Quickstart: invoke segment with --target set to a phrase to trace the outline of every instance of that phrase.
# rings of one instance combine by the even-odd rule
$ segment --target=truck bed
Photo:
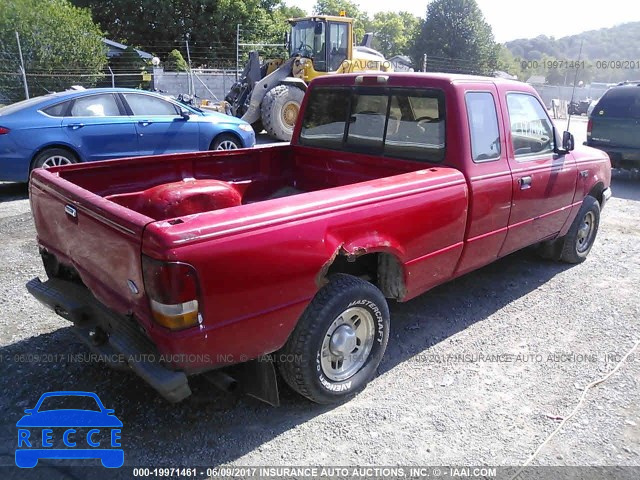
[[[366,249],[371,239],[389,238],[386,249],[411,263],[406,283],[409,294],[441,282],[453,269],[461,251],[467,212],[467,186],[464,176],[456,169],[424,163],[289,145],[244,150],[144,157],[34,170],[30,185],[30,197],[40,246],[54,265],[73,272],[101,303],[118,314],[134,318],[162,353],[242,351],[248,359],[280,348],[305,306],[318,289],[323,264],[341,250]],[[202,295],[203,328],[216,333],[208,336],[167,331],[153,322],[144,282],[141,258],[185,262],[197,269]],[[422,221],[407,225],[406,218],[424,211],[426,203],[447,211],[447,215],[423,217]],[[235,334],[244,328],[260,339],[248,350],[246,340]],[[361,242],[341,246],[342,235]],[[419,273],[426,265],[433,265],[430,273]],[[254,268],[238,268],[240,260]],[[373,218],[377,223],[372,231],[367,226]],[[270,308],[264,311],[264,299],[269,298]],[[222,203],[209,201],[220,196]],[[443,252],[425,256],[423,252]],[[405,246],[397,252],[395,244]],[[164,208],[157,208],[159,198]]]
[[[180,181],[187,185],[206,184],[206,180],[216,180],[228,183],[241,195],[241,205],[259,202],[296,194],[310,192],[387,177],[424,168],[424,164],[400,160],[388,161],[373,156],[335,153],[335,156],[328,156],[326,150],[284,145],[227,152],[205,152],[137,158],[95,163],[90,168],[86,165],[71,167],[58,172],[53,170],[49,172],[68,182],[111,202],[147,216],[152,220],[167,220],[159,215],[154,215],[138,201],[150,190],[161,185],[178,184],[175,188],[180,189]],[[203,206],[203,210],[190,210],[188,215],[210,210]]]

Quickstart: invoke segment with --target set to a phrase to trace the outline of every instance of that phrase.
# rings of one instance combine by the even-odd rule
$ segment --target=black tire
[[[390,322],[388,305],[383,295],[373,284],[349,275],[339,274],[331,277],[330,282],[319,291],[305,311],[287,342],[280,352],[278,367],[283,378],[292,389],[316,403],[329,404],[341,402],[362,390],[374,376],[385,351],[389,336]],[[356,318],[354,311],[361,312],[363,325],[371,324],[372,343],[359,343],[349,355],[354,355],[358,348],[366,357],[355,356],[357,370],[342,380],[331,379],[325,371],[321,358],[324,341],[330,344],[334,336],[329,333],[331,329],[345,313],[350,312],[351,319]],[[339,324],[332,332],[337,332],[345,324]]]
[[[33,159],[33,168],[47,168],[60,165],[78,163],[78,159],[76,155],[70,151],[62,148],[50,148],[42,151]]]
[[[597,199],[591,196],[587,196],[583,201],[582,205],[567,234],[564,238],[560,257],[562,261],[574,264],[580,263],[584,261],[592,248],[594,242],[599,228],[600,212],[600,205]]]
[[[216,137],[215,137],[210,146],[210,150],[231,150],[236,149],[243,148],[243,146],[239,139],[235,135],[229,134],[220,134]]]
[[[304,95],[303,90],[294,86],[286,85],[279,85],[270,90],[265,96],[262,102],[261,111],[261,117],[263,125],[267,133],[272,137],[282,140],[287,141],[291,140],[295,123]]]

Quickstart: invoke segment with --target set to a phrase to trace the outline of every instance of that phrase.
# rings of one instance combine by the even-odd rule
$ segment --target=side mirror
[[[562,143],[562,148],[563,150],[568,152],[574,150],[575,146],[575,142],[574,137],[570,132],[566,131],[563,132]]]
[[[184,120],[188,120],[190,117],[191,113],[189,110],[182,108],[184,109],[181,109],[180,115]]]

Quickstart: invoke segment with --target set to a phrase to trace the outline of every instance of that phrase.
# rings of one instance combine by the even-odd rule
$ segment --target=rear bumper
[[[161,361],[161,357],[154,345],[141,330],[135,320],[115,314],[101,303],[84,287],[75,283],[59,279],[51,279],[43,283],[39,278],[34,278],[26,284],[27,289],[35,298],[60,316],[74,323],[74,331],[88,347],[103,358],[111,366],[117,368],[131,368],[163,397],[170,402],[178,402],[188,397],[191,393],[187,378],[184,372],[170,370]]]
[[[596,143],[589,141],[584,142],[584,146],[585,145],[601,150],[607,153],[611,157],[615,157],[610,160],[615,161],[617,156],[621,160],[633,162],[640,162],[640,149],[636,148],[632,148],[609,145],[608,144]]]

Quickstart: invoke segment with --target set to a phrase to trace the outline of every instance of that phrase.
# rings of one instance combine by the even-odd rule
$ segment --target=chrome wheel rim
[[[365,364],[371,352],[374,340],[375,325],[373,317],[369,311],[360,307],[353,307],[347,309],[334,320],[325,335],[321,348],[321,365],[322,371],[327,378],[337,382],[347,380],[357,373]]]
[[[584,253],[590,246],[594,231],[595,227],[595,215],[591,212],[587,212],[583,218],[578,229],[577,236],[577,253]]]
[[[54,155],[45,159],[42,165],[42,168],[49,168],[57,166],[72,164],[71,160],[66,157],[59,155]]]
[[[238,147],[236,143],[230,140],[224,140],[217,146],[216,150],[227,150],[238,149]]]

